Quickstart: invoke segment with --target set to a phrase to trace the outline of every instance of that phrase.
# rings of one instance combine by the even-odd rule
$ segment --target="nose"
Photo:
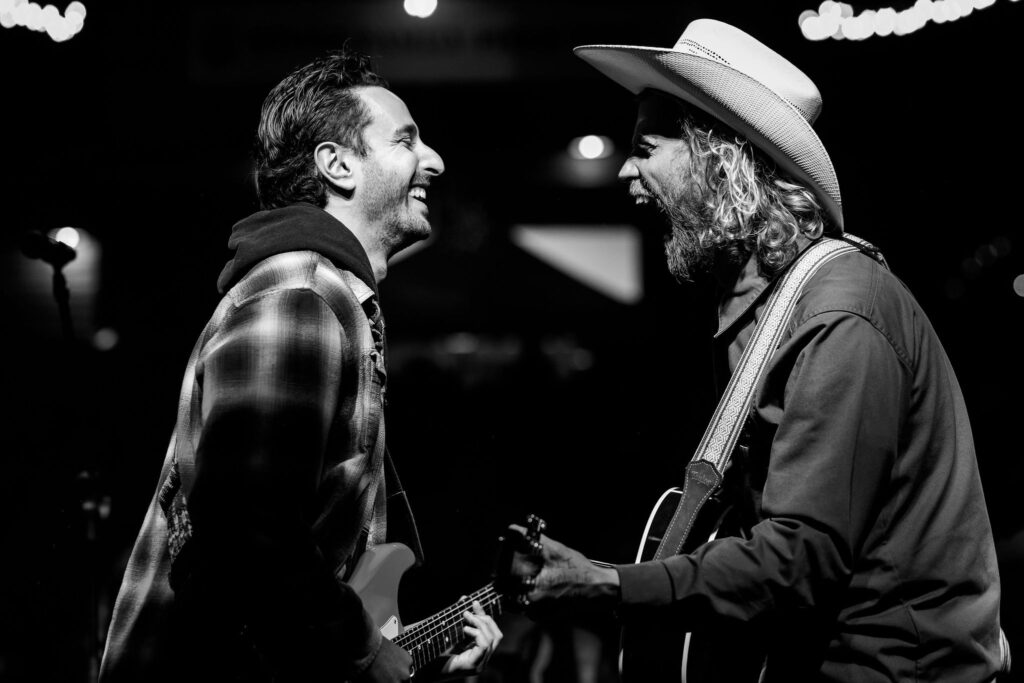
[[[639,177],[639,172],[633,160],[633,157],[628,157],[618,172],[618,179],[624,182],[628,182]]]
[[[420,166],[423,171],[431,176],[437,176],[443,173],[445,169],[444,162],[438,153],[432,148],[425,144],[422,144]]]

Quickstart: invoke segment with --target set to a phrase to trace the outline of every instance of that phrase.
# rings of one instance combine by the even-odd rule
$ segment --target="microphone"
[[[42,260],[50,264],[55,268],[59,269],[76,257],[75,249],[40,232],[30,231],[22,235],[20,247],[23,254],[28,257]]]

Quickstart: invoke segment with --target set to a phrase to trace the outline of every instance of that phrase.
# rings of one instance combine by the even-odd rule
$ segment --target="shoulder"
[[[369,335],[368,324],[355,288],[362,284],[353,277],[341,272],[325,257],[314,251],[294,251],[271,256],[255,265],[225,296],[212,321],[210,343],[215,344],[228,338],[247,337],[274,345],[275,340],[306,340],[310,343],[328,343],[332,337],[360,338]]]
[[[235,306],[242,307],[252,300],[273,293],[291,290],[306,290],[321,297],[333,307],[338,306],[359,308],[360,298],[353,288],[353,278],[347,278],[324,256],[314,251],[294,251],[271,256],[256,264],[226,295]]]
[[[887,269],[870,256],[858,251],[842,255],[823,265],[807,284],[797,302],[791,323],[793,331],[823,316],[831,318],[846,317],[854,318],[873,328],[884,337],[905,362],[909,362],[912,330],[917,320],[923,318],[917,303],[905,285]]]

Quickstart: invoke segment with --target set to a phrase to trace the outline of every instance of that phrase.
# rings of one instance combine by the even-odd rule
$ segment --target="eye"
[[[631,153],[634,157],[643,158],[648,158],[655,149],[656,146],[645,140],[638,140],[634,145]]]

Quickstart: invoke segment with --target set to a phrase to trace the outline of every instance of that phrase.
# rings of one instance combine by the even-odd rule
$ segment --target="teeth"
[[[414,187],[410,192],[410,196],[417,199],[424,200],[426,199],[426,189],[421,187]]]

